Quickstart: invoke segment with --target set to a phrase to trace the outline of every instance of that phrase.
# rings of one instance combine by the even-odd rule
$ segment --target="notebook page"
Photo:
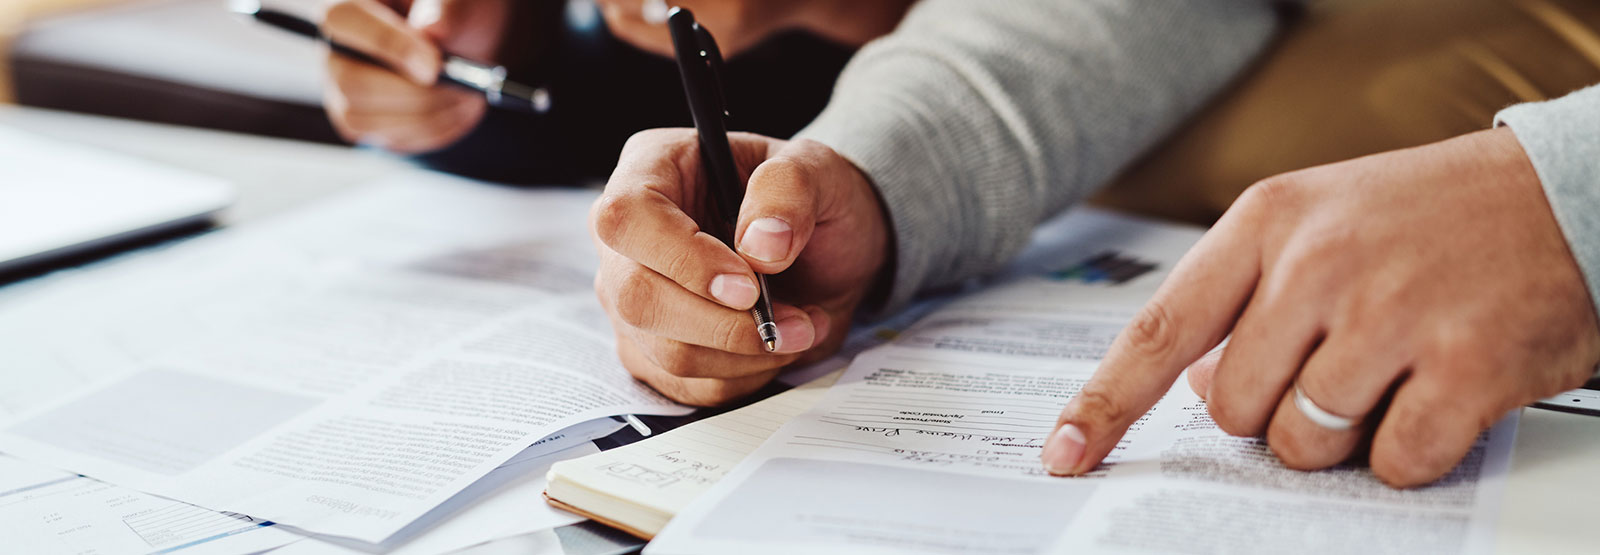
[[[806,384],[743,408],[703,420],[645,440],[587,457],[555,464],[551,473],[574,483],[669,514],[675,514],[712,485],[785,423],[809,409],[838,377],[840,372],[836,371]]]

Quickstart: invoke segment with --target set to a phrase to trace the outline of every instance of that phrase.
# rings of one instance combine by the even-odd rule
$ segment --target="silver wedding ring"
[[[1325,429],[1336,431],[1345,431],[1354,428],[1359,422],[1355,419],[1343,417],[1332,413],[1319,406],[1308,397],[1297,381],[1294,391],[1294,403],[1297,409],[1313,423]]]

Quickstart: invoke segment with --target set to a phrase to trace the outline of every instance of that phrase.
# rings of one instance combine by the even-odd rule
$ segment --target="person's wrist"
[[[875,208],[867,213],[876,214],[875,237],[876,246],[870,250],[877,253],[870,283],[857,307],[858,312],[874,313],[882,310],[887,303],[893,288],[896,266],[896,238],[889,209],[870,176],[852,163],[847,161],[863,183],[866,194]]]

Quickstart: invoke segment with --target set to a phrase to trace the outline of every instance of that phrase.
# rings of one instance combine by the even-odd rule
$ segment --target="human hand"
[[[859,46],[894,29],[913,0],[672,0],[669,4],[692,10],[698,21],[715,36],[724,55],[731,57],[784,30],[803,29],[848,46]],[[612,34],[640,49],[664,56],[671,56],[673,51],[669,30],[664,26],[668,2],[664,0],[597,0]]]
[[[1343,462],[1370,436],[1370,464],[1377,477],[1396,488],[1423,485],[1453,469],[1483,430],[1512,409],[1585,383],[1600,358],[1600,333],[1589,292],[1548,205],[1534,170],[1510,129],[1501,128],[1417,148],[1386,153],[1283,175],[1252,186],[1179,264],[1154,297],[1120,335],[1092,380],[1067,404],[1044,450],[1043,461],[1052,474],[1080,474],[1095,468],[1132,424],[1167,391],[1180,372],[1232,333],[1223,354],[1190,367],[1190,385],[1205,398],[1217,426],[1235,436],[1261,436],[1287,467],[1314,470]],[[1356,421],[1355,428],[1339,431],[1313,423],[1294,403],[1296,386],[1321,410]],[[1376,408],[1392,393],[1386,412]]]
[[[837,349],[845,337],[851,316],[885,267],[889,240],[883,210],[872,186],[855,166],[824,145],[807,140],[786,141],[743,133],[728,134],[735,159],[748,184],[735,229],[736,252],[695,223],[709,221],[710,194],[702,177],[697,136],[692,128],[642,131],[628,141],[604,193],[596,202],[589,219],[601,260],[595,290],[613,324],[623,365],[636,377],[672,399],[691,405],[715,405],[747,394],[763,386],[785,365],[819,359]],[[768,353],[759,339],[749,310],[756,300],[755,272],[767,274],[779,335],[776,352]]]
[[[330,52],[328,56],[324,104],[333,125],[346,141],[372,144],[401,153],[418,153],[441,149],[466,135],[484,115],[488,105],[481,94],[453,87],[434,86],[442,61],[441,49],[472,59],[490,60],[501,42],[509,6],[506,0],[340,0],[329,6],[321,29],[333,40],[372,56],[396,69],[392,71]]]

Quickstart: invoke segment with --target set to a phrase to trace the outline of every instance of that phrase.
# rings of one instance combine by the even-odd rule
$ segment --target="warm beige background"
[[[9,49],[12,40],[21,30],[26,21],[55,14],[102,5],[129,1],[127,0],[6,0],[0,3],[0,103],[9,103],[13,97],[10,79],[11,72],[7,62],[10,58]]]
[[[1490,127],[1494,113],[1512,103],[1548,99],[1600,82],[1600,0],[1320,0],[1312,4],[1247,75],[1099,195],[1101,204],[1128,211],[1209,226],[1249,184],[1276,174],[1390,150],[1429,143]]]

